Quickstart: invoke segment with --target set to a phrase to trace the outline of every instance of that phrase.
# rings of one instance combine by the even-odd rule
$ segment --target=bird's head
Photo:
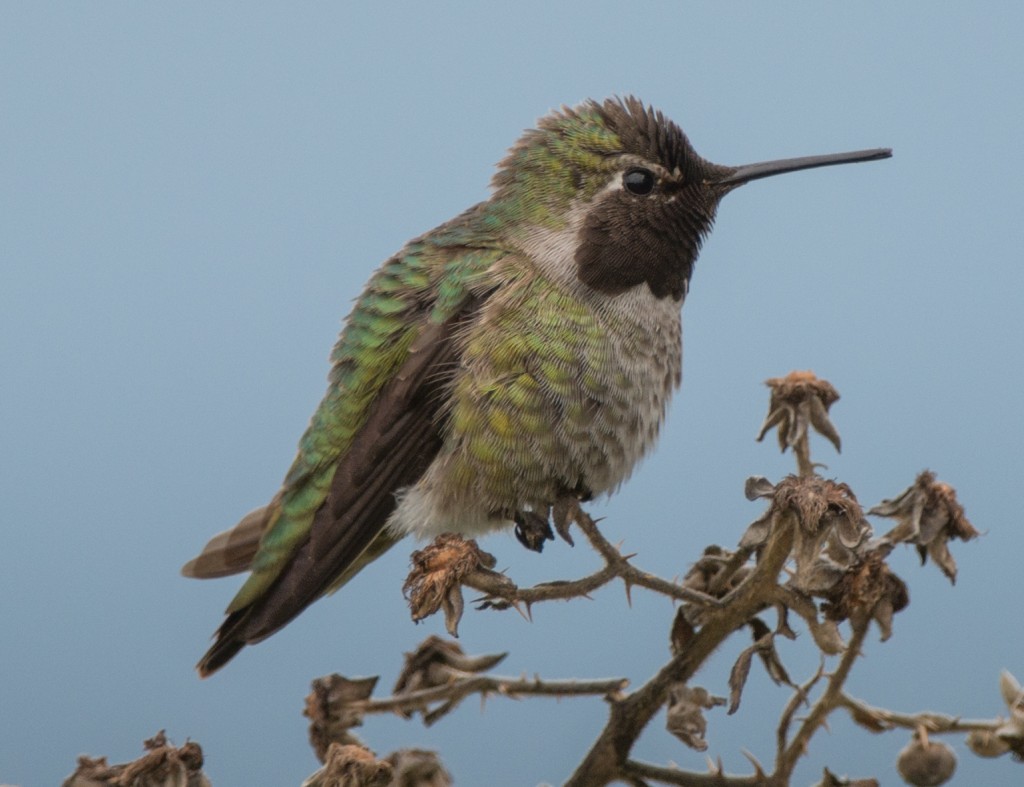
[[[614,296],[646,281],[654,296],[682,299],[702,242],[712,226],[718,204],[726,193],[751,180],[800,169],[887,157],[891,152],[880,150],[783,160],[736,167],[713,164],[698,155],[678,125],[635,97],[586,102],[576,108],[563,108],[544,117],[513,146],[492,181],[494,192],[487,214],[497,229],[514,234],[542,228],[556,231],[571,227],[575,232],[573,261],[578,279],[593,289]]]

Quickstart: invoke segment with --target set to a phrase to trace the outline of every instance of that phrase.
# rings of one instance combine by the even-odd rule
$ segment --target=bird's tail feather
[[[208,677],[227,663],[247,644],[254,644],[270,636],[296,617],[318,596],[333,593],[349,581],[367,565],[382,555],[400,539],[384,528],[361,549],[354,544],[350,544],[352,556],[335,580],[308,599],[302,598],[296,602],[296,593],[287,591],[287,583],[302,575],[302,553],[290,565],[291,570],[283,573],[273,584],[286,589],[282,592],[269,592],[252,604],[229,614],[215,634],[215,641],[195,667],[201,678]]]
[[[256,554],[262,537],[274,514],[280,506],[281,494],[279,493],[269,504],[248,513],[233,527],[212,537],[204,547],[201,553],[183,566],[181,572],[184,576],[201,579],[224,577],[249,570]]]

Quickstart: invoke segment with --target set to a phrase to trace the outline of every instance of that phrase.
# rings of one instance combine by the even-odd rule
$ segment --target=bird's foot
[[[515,536],[527,548],[537,552],[542,552],[545,541],[554,539],[555,532],[570,546],[574,546],[574,542],[569,530],[570,525],[577,521],[578,516],[584,515],[580,507],[580,497],[575,493],[567,493],[546,510],[544,515],[531,511],[519,511],[514,513],[512,518],[515,523]]]
[[[515,526],[515,536],[524,547],[538,553],[542,552],[545,541],[554,539],[554,533],[550,523],[547,518],[535,512],[529,511],[515,512],[513,519]]]

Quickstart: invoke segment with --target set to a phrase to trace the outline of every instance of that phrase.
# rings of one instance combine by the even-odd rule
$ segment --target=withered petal
[[[919,523],[919,532],[917,540],[918,544],[928,544],[940,535],[950,524],[949,511],[942,505],[923,505]]]
[[[795,574],[792,581],[794,586],[805,592],[810,592],[808,584],[814,575],[824,541],[828,534],[828,530],[813,534],[796,529],[792,553],[795,561]]]
[[[820,398],[816,397],[809,398],[809,415],[811,424],[816,430],[830,441],[838,452],[841,452],[841,440],[838,432],[828,416],[827,408]]]
[[[770,509],[761,517],[750,524],[739,541],[738,545],[740,549],[755,549],[765,544],[770,533],[771,517],[772,512]]]
[[[868,514],[877,516],[888,517],[896,517],[911,511],[914,503],[914,494],[917,489],[916,483],[906,489],[896,497],[891,499],[883,499],[880,503],[868,510]]]
[[[954,559],[948,548],[947,538],[937,538],[927,545],[927,553],[950,580],[952,584],[955,584],[957,571],[957,567]],[[923,563],[925,547],[918,547],[922,552],[922,561]]]
[[[1016,714],[1024,712],[1024,689],[1012,673],[1005,669],[1000,672],[1000,692],[1004,702],[1011,713]]]
[[[838,585],[845,575],[845,568],[824,557],[819,557],[803,576],[799,588],[805,593],[813,595],[824,595]]]
[[[446,629],[449,634],[454,637],[458,637],[458,625],[461,619],[464,609],[464,602],[460,585],[453,585],[445,596],[443,605]]]
[[[809,419],[806,402],[801,402],[794,410],[794,416],[788,421],[785,437],[785,447],[794,446],[802,439],[806,436]],[[782,442],[782,430],[780,430],[780,445]]]
[[[809,622],[809,627],[816,646],[827,655],[835,655],[843,652],[846,648],[846,644],[841,635],[836,621],[827,619],[819,622]]]
[[[836,517],[835,526],[835,532],[841,544],[851,550],[856,549],[871,533],[870,526],[863,517],[856,517],[845,515]]]
[[[750,646],[742,651],[739,655],[730,672],[728,683],[730,689],[728,715],[732,715],[739,709],[742,691],[748,677],[752,660],[756,647]]]
[[[762,424],[755,441],[761,442],[770,429],[782,423],[787,417],[790,411],[785,407],[777,407],[770,411]]]
[[[894,612],[893,604],[887,599],[882,598],[876,605],[874,611],[874,618],[878,625],[880,630],[880,641],[885,642],[891,637]]]
[[[759,498],[770,498],[774,496],[776,490],[776,486],[763,476],[751,476],[746,479],[744,487],[744,493],[747,500],[753,501]]]
[[[686,648],[692,639],[695,633],[695,628],[686,617],[685,608],[681,606],[677,609],[670,633],[670,651],[674,657],[685,651]]]

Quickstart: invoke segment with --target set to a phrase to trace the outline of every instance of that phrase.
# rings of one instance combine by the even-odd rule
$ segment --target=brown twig
[[[828,715],[838,704],[842,688],[857,658],[870,625],[871,615],[866,615],[852,622],[852,636],[835,671],[830,674],[825,690],[814,704],[790,743],[776,759],[776,768],[772,778],[779,784],[787,784],[800,757],[806,752],[811,738],[820,726],[824,724]]]
[[[825,674],[823,658],[818,669],[805,683],[799,686],[783,710],[777,729],[777,751],[776,755],[777,761],[781,760],[785,751],[789,728],[796,710],[802,705],[808,702],[809,692]]]
[[[815,466],[810,457],[809,431],[805,429],[798,439],[794,442],[793,449],[798,468],[798,475],[801,477],[810,477],[815,475]]]
[[[667,784],[685,787],[755,787],[763,784],[763,776],[759,775],[740,776],[728,775],[718,771],[707,773],[698,773],[672,768],[668,768],[632,760],[628,760],[621,766],[621,777],[639,783],[651,780]]]
[[[605,561],[605,565],[596,572],[575,580],[543,583],[527,588],[518,587],[503,575],[481,571],[471,573],[462,579],[462,584],[488,595],[485,601],[499,599],[512,606],[522,604],[528,607],[541,601],[562,600],[584,597],[617,578],[621,579],[629,590],[633,585],[643,587],[678,601],[684,601],[712,607],[720,606],[721,602],[711,596],[664,579],[637,568],[630,563],[631,556],[625,556],[601,534],[594,520],[579,508],[574,519],[593,547]]]
[[[750,617],[760,611],[792,548],[794,523],[790,517],[779,517],[759,562],[743,582],[726,597],[722,605],[688,641],[685,648],[665,665],[643,686],[622,701],[612,701],[608,723],[574,773],[566,783],[567,787],[594,787],[607,784],[621,776],[631,748],[640,734],[666,700],[671,686],[675,683],[688,680],[712,653],[732,632],[746,624]]]
[[[886,727],[894,728],[898,727],[913,730],[923,727],[931,733],[956,733],[976,731],[995,731],[1005,722],[1000,719],[986,720],[982,719],[966,720],[959,717],[928,711],[924,711],[912,714],[898,712],[872,706],[845,693],[840,692],[836,699],[836,707],[846,708],[856,720],[869,718]]]
[[[550,509],[556,530],[568,540],[567,527],[575,522],[605,563],[599,570],[580,578],[519,588],[506,576],[493,571],[494,559],[479,560],[475,568],[460,572],[442,589],[459,597],[450,615],[457,622],[461,609],[460,585],[483,592],[483,606],[527,608],[536,602],[584,597],[618,577],[627,590],[638,585],[686,604],[678,611],[671,635],[673,657],[636,691],[623,697],[626,680],[549,683],[474,675],[362,705],[363,712],[420,711],[428,724],[447,713],[468,694],[606,695],[610,708],[606,725],[567,782],[568,787],[599,787],[618,780],[637,787],[656,781],[664,784],[785,787],[813,737],[836,708],[845,707],[858,722],[881,729],[897,726],[946,732],[983,732],[995,735],[1003,751],[1015,750],[995,721],[966,721],[939,714],[900,714],[870,707],[844,694],[843,689],[874,619],[887,637],[893,614],[906,606],[906,585],[883,564],[888,551],[860,549],[869,530],[850,487],[818,477],[810,452],[809,432],[812,427],[840,448],[838,432],[828,419],[828,407],[839,397],[830,384],[806,372],[768,381],[773,387],[772,404],[758,439],[777,426],[782,449],[793,448],[798,474],[773,485],[760,478],[746,496],[772,498],[772,507],[749,527],[734,552],[710,546],[681,585],[644,572],[601,534],[592,518],[572,499]],[[679,685],[687,683],[728,635],[754,621],[755,645],[745,650],[730,679],[735,710],[753,653],[761,654],[773,680],[793,686],[771,643],[774,635],[795,637],[786,620],[790,609],[805,620],[822,655],[841,654],[834,672],[825,672],[824,659],[815,674],[792,694],[778,722],[774,773],[768,774],[752,757],[753,775],[731,777],[712,765],[710,773],[702,774],[640,762],[628,758],[636,741]],[[780,615],[775,633],[754,616],[773,605]],[[842,642],[838,623],[850,619],[852,634],[848,645]],[[778,580],[791,556],[796,566],[785,586]],[[798,708],[811,704],[792,737]],[[824,688],[812,705],[809,693],[824,680]],[[820,608],[814,597],[827,599]]]
[[[400,712],[407,713],[421,709],[433,703],[444,702],[443,712],[432,714],[424,719],[429,725],[455,708],[459,702],[474,694],[479,694],[483,697],[493,694],[511,697],[524,695],[565,697],[576,696],[614,696],[628,687],[628,679],[622,678],[587,680],[564,680],[546,681],[539,678],[528,679],[483,675],[472,675],[442,685],[410,692],[406,692],[379,699],[369,699],[352,703],[353,709],[366,713]]]

